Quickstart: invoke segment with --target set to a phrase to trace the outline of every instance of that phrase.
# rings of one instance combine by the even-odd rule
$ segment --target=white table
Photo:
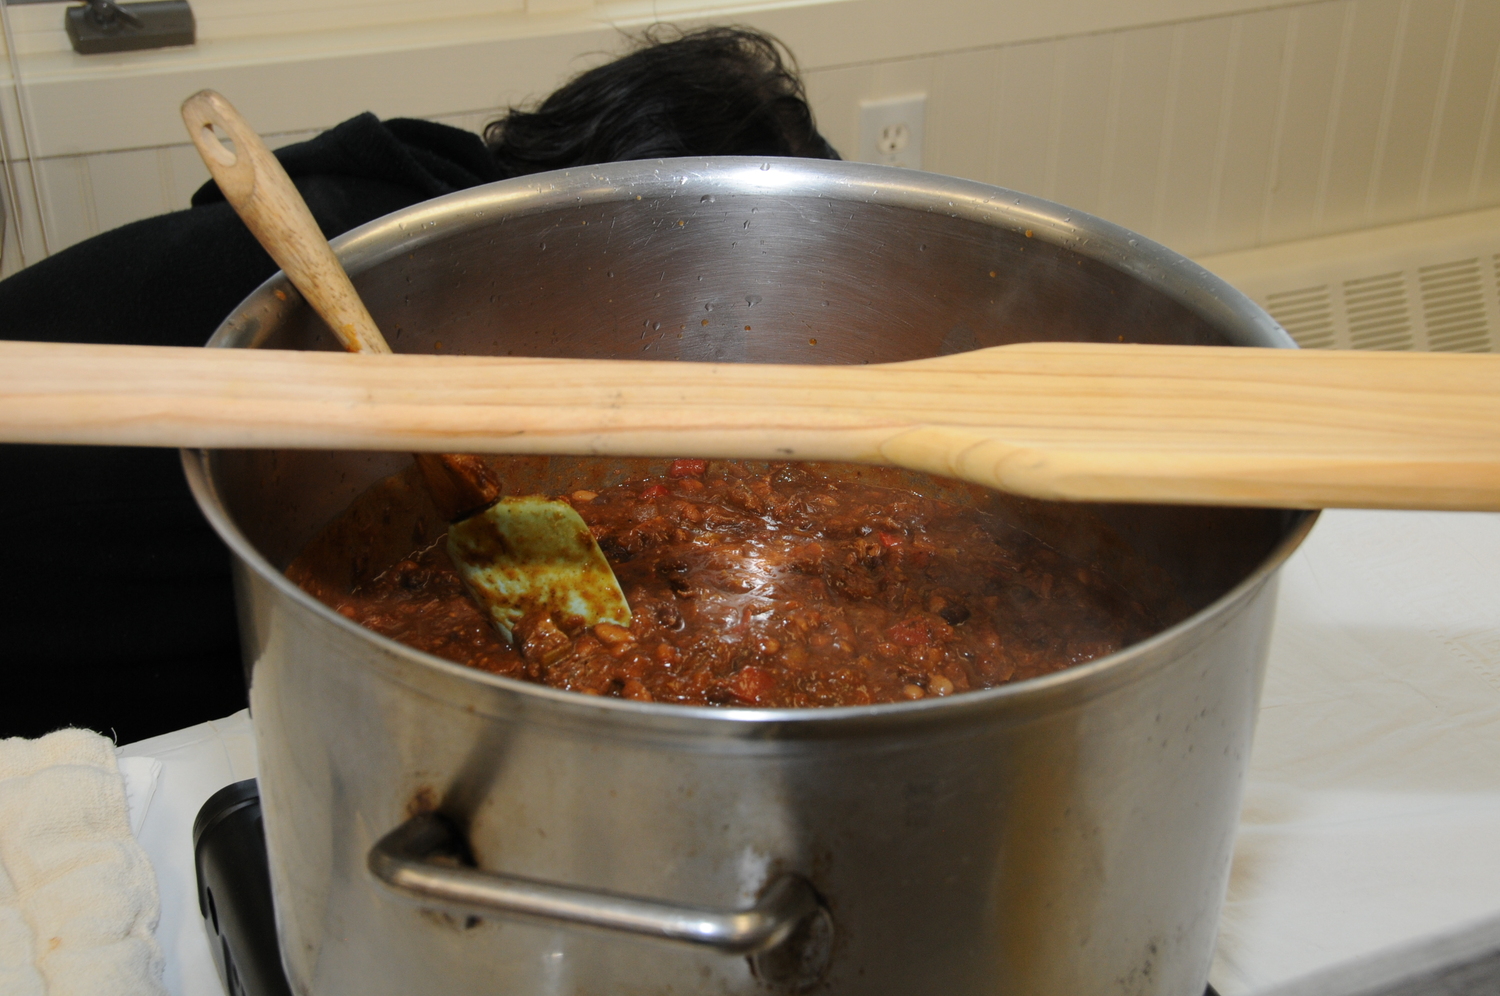
[[[1500,515],[1490,514],[1329,511],[1283,571],[1270,667],[1212,980],[1222,996],[1355,996],[1500,947]],[[156,867],[162,894],[160,939],[168,957],[166,985],[175,996],[221,996],[196,904],[190,826],[201,804],[218,788],[256,773],[248,716],[241,714],[121,748],[121,756],[154,757],[162,766],[138,835]]]

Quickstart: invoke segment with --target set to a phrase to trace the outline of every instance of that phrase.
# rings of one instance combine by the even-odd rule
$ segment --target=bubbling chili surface
[[[607,624],[565,633],[550,619],[527,618],[518,629],[515,649],[503,640],[469,599],[439,536],[366,581],[338,585],[304,551],[286,572],[293,581],[349,619],[408,645],[481,670],[583,693],[689,705],[786,707],[860,705],[944,696],[1042,675],[1113,652],[1163,628],[1156,614],[1094,566],[1072,559],[980,508],[821,474],[795,463],[770,467],[679,459],[665,475],[565,495],[596,536],[633,608],[629,628]]]

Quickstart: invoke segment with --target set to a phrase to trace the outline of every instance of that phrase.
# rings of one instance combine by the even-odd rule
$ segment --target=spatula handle
[[[183,103],[182,115],[192,139],[224,196],[287,276],[350,352],[391,353],[390,348],[354,288],[311,213],[279,161],[226,99],[213,90],[202,90]],[[232,149],[218,137],[215,127],[229,137]]]
[[[333,353],[0,342],[0,441],[240,448],[368,449],[789,460],[848,460],[905,467],[1042,498],[1306,507],[1374,507],[1500,510],[1500,355],[1424,354],[1068,343],[1019,344],[930,359],[864,366],[769,365],[431,355],[358,356]]]

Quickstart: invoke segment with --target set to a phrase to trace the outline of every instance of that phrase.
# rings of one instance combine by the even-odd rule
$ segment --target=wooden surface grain
[[[1044,498],[1319,507],[1500,509],[1500,356],[1347,352],[1071,343],[1019,344],[923,360],[864,366],[772,365],[186,349],[0,342],[0,433],[5,441],[239,448],[310,448],[839,460],[896,465]]]

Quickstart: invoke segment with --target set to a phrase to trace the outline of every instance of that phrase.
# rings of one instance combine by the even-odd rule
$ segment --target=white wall
[[[858,101],[920,90],[928,94],[925,168],[1022,189],[1110,218],[1193,255],[1220,252],[1500,204],[1500,129],[1494,128],[1500,85],[1500,3],[1495,0],[1056,0],[808,0],[752,5],[716,2],[528,0],[433,0],[358,4],[345,0],[195,0],[201,43],[192,49],[81,58],[68,50],[57,3],[9,8],[25,101],[3,80],[0,99],[29,259],[41,254],[40,215],[51,251],[128,220],[181,207],[206,175],[182,136],[176,104],[203,85],[223,90],[273,140],[292,141],[360,111],[431,117],[474,129],[507,105],[543,96],[564,78],[620,49],[619,31],[662,20],[745,23],[780,35],[800,57],[819,124],[838,149],[856,151]],[[17,266],[16,228],[9,224],[3,266]],[[28,149],[36,151],[40,196],[29,187]]]
[[[836,147],[855,147],[853,108],[861,97],[921,89],[930,93],[924,166],[1034,193],[1107,217],[1192,255],[1217,252],[1500,204],[1500,132],[1494,127],[1500,50],[1500,2],[1488,0],[1328,0],[1296,6],[812,72],[808,80],[821,121]]]

